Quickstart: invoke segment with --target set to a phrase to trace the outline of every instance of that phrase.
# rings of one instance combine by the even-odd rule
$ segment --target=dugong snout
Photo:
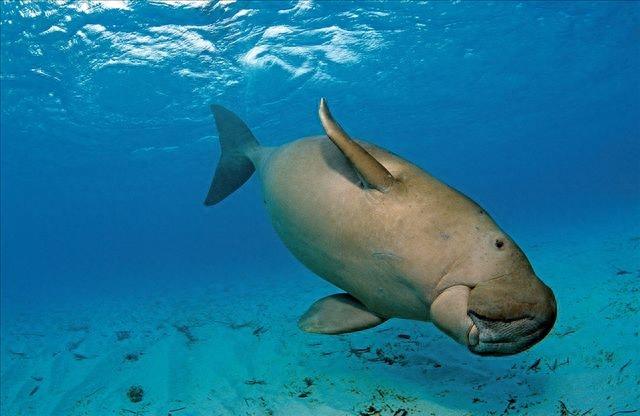
[[[549,333],[555,322],[557,313],[557,308],[555,298],[551,290],[531,272],[527,271],[522,273],[508,274],[476,285],[469,293],[468,315],[474,323],[469,332],[469,349],[474,353],[481,355],[506,355],[518,353],[527,349],[542,339]]]

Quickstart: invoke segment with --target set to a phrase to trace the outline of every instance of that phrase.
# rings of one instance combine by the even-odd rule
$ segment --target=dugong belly
[[[402,257],[397,252],[393,231],[403,219],[402,215],[388,215],[393,212],[400,213],[404,209],[401,203],[385,198],[378,192],[362,192],[360,180],[344,156],[325,135],[298,140],[274,150],[258,164],[263,186],[265,203],[276,231],[294,256],[312,271],[355,297],[370,310],[383,317],[399,317],[422,320],[428,320],[429,307],[424,296],[431,288],[428,279],[423,282],[409,282],[399,274],[402,267]],[[394,174],[402,168],[397,157],[377,147],[361,143]]]

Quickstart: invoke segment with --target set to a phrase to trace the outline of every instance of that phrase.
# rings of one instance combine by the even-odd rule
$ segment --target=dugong
[[[555,322],[557,310],[553,291],[538,278],[524,253],[478,204],[458,191],[434,178],[417,166],[385,149],[363,141],[352,139],[334,119],[325,100],[320,99],[319,114],[326,135],[303,138],[278,147],[262,147],[249,129],[234,113],[219,105],[210,106],[220,135],[221,156],[205,202],[207,206],[217,204],[237,189],[257,170],[261,180],[265,205],[277,234],[294,256],[312,271],[344,291],[316,301],[300,318],[298,326],[307,333],[340,334],[374,327],[393,317],[431,322],[453,339],[478,355],[508,355],[524,351],[545,337]]]

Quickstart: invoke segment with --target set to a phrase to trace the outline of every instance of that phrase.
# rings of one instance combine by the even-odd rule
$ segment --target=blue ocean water
[[[184,406],[183,414],[375,414],[392,415],[405,407],[412,414],[585,414],[609,415],[616,411],[640,411],[638,352],[638,275],[640,268],[640,8],[639,2],[225,1],[59,1],[3,1],[1,24],[1,185],[2,415],[125,414],[162,414]],[[313,342],[345,344],[383,342],[386,333],[357,334],[334,341],[299,334],[294,321],[314,300],[334,290],[304,269],[278,239],[263,208],[259,180],[255,177],[220,205],[208,208],[202,204],[221,151],[209,105],[218,102],[240,115],[263,144],[276,146],[301,137],[323,133],[316,111],[320,96],[328,98],[335,116],[350,133],[399,154],[479,202],[524,249],[538,273],[556,292],[560,313],[555,332],[527,355],[501,360],[472,357],[425,323],[398,323],[431,339],[420,348],[388,347],[407,358],[406,365],[384,367],[337,353],[329,358],[339,371],[310,354]],[[202,374],[215,347],[207,343],[197,354],[184,343],[184,320],[199,339],[209,339],[221,351],[260,351],[268,359],[251,359],[229,352],[215,382]],[[130,331],[147,362],[122,364],[122,344],[112,336],[117,331]],[[126,386],[149,376],[170,387],[144,387],[150,392],[141,407],[126,400]],[[254,322],[250,333],[198,327],[194,322],[233,321]],[[412,352],[438,349],[438,368],[457,368],[445,374],[424,376],[426,358]],[[310,396],[287,388],[309,374],[318,392]],[[395,391],[395,403],[374,394],[378,382]],[[236,380],[234,397],[224,395],[220,380]],[[164,353],[152,350],[170,337],[179,337]],[[464,368],[478,365],[483,370],[468,379]],[[511,367],[519,365],[523,372],[502,377]],[[543,366],[526,370],[542,354]],[[555,367],[571,356],[561,375]],[[98,393],[81,391],[89,383]],[[178,369],[163,372],[168,362]]]

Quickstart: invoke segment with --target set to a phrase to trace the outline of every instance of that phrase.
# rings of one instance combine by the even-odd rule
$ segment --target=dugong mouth
[[[545,325],[541,325],[533,318],[528,316],[512,319],[494,319],[481,315],[475,311],[469,310],[468,315],[474,323],[469,330],[469,348],[471,352],[480,355],[489,355],[496,356],[516,354],[527,349],[545,337],[552,327]]]
[[[468,319],[472,321],[467,337],[467,344],[471,352],[481,355],[507,355],[519,353],[529,348],[541,340],[551,331],[557,317],[557,307],[554,293],[529,269],[500,276],[478,284],[470,290],[466,312]]]

